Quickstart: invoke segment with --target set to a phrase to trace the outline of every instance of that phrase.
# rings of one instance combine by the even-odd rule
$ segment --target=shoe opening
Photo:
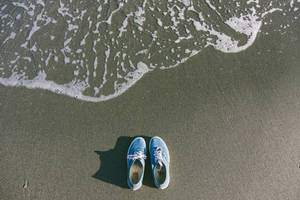
[[[138,159],[136,159],[131,167],[129,175],[131,183],[133,184],[137,184],[140,180],[142,176],[143,171],[143,167],[141,161]]]
[[[154,169],[154,175],[156,180],[158,184],[163,184],[165,182],[166,178],[166,167],[162,162],[158,162]]]

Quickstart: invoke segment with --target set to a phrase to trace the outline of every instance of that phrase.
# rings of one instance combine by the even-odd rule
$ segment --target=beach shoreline
[[[100,103],[83,102],[69,97],[37,89],[31,90],[20,87],[16,88],[0,86],[1,129],[0,136],[0,198],[4,200],[35,199],[87,199],[251,199],[278,200],[287,199],[296,200],[300,198],[299,144],[300,140],[300,67],[299,43],[300,25],[284,35],[274,32],[267,36],[259,35],[254,44],[245,51],[235,54],[224,54],[211,48],[206,49],[177,68],[162,71],[156,70],[145,75],[139,82],[119,97]],[[171,161],[170,170],[171,176],[169,188],[161,192],[152,186],[151,172],[147,171],[144,185],[139,191],[133,192],[126,187],[126,167],[124,156],[132,138],[141,135],[147,138],[157,135],[164,139],[170,151]]]

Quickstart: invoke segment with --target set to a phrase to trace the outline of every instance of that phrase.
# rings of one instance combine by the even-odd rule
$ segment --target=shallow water
[[[284,20],[280,27],[273,28],[283,35],[285,29],[294,25],[294,21],[298,20],[300,0],[280,0],[276,1],[266,0],[213,1],[209,0],[170,0],[166,1],[138,0],[103,0],[87,1],[63,0],[57,1],[27,0],[25,1],[0,1],[0,84],[7,86],[23,86],[27,88],[41,88],[87,101],[104,101],[118,96],[127,90],[147,73],[156,70],[170,69],[179,65],[209,46],[225,53],[235,53],[245,50],[254,43],[258,34],[269,34],[262,31],[262,27],[272,24],[272,16],[279,15],[290,20]]]

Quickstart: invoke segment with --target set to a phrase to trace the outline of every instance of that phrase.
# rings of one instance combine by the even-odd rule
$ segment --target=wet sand
[[[224,54],[209,48],[175,69],[150,73],[120,97],[102,103],[90,103],[40,90],[30,90],[22,88],[11,88],[0,86],[1,129],[0,136],[0,196],[2,200],[37,199],[42,200],[83,199],[87,200],[102,199],[243,199],[281,200],[286,199],[295,200],[300,199],[300,66],[299,40],[300,29],[295,29],[284,35],[273,33],[267,36],[260,35],[253,46],[243,52],[236,54]],[[146,170],[144,185],[140,190],[133,192],[126,187],[126,151],[133,137],[144,135],[147,141],[153,136],[158,135],[164,139],[169,147],[171,159],[171,181],[168,189],[161,191],[154,188],[149,167]]]

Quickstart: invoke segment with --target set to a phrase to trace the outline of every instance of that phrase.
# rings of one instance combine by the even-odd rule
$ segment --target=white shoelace
[[[129,155],[128,154],[127,159],[137,160],[135,159],[146,159],[146,155],[141,151],[137,151],[136,153],[135,151],[133,155]]]
[[[162,162],[162,149],[159,147],[155,149],[154,152],[155,163],[158,163],[160,165],[160,169],[163,165]]]

